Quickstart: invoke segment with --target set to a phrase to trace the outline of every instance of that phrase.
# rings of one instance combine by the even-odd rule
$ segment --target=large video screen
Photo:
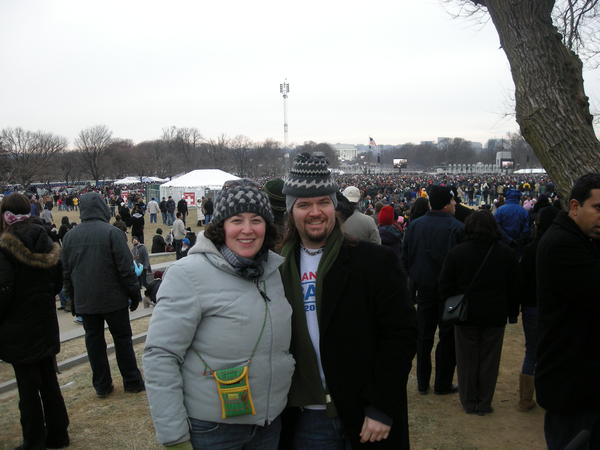
[[[393,159],[393,167],[396,168],[407,168],[408,162],[408,160],[406,159]]]
[[[514,160],[512,159],[501,159],[500,161],[501,165],[501,169],[513,169],[514,167]]]

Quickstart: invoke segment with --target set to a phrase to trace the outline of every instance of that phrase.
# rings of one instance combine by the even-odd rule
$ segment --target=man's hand
[[[383,440],[388,438],[391,427],[384,424],[368,417],[365,418],[360,435],[360,443],[375,442]]]
[[[129,308],[131,312],[135,311],[138,308],[139,304],[139,300],[135,299],[137,300],[131,300],[130,306]]]

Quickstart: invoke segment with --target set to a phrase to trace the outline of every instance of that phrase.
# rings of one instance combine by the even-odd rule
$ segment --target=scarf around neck
[[[264,264],[268,258],[268,250],[264,249],[260,250],[253,259],[243,257],[237,254],[224,244],[218,249],[226,261],[234,268],[235,272],[243,278],[250,280],[254,280],[260,278],[264,272]]]

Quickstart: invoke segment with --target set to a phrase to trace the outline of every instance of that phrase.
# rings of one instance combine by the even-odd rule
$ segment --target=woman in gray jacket
[[[279,416],[285,406],[295,362],[289,352],[291,333],[291,309],[285,297],[278,268],[284,259],[270,250],[277,239],[268,197],[249,179],[225,183],[216,203],[213,220],[186,257],[171,266],[158,291],[158,302],[149,328],[143,360],[148,397],[158,440],[168,448],[185,449],[239,449],[258,448],[268,450],[277,448],[281,426]]]

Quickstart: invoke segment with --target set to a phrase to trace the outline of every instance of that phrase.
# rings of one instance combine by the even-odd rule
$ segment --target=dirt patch
[[[442,450],[487,449],[534,450],[545,448],[543,434],[543,411],[538,407],[526,414],[516,411],[518,378],[523,356],[523,341],[521,325],[510,325],[505,336],[499,379],[493,404],[495,413],[482,417],[465,414],[461,409],[457,395],[448,396],[422,395],[417,394],[414,366],[409,381],[408,392],[411,445],[412,449],[438,449]],[[91,384],[89,365],[83,364],[58,376],[71,420],[70,432],[74,449],[162,449],[156,442],[145,393],[133,394],[124,393],[114,356],[111,356],[111,364],[116,392],[106,399],[97,399]],[[0,449],[11,449],[20,443],[20,430],[17,393],[13,392],[0,397]],[[135,348],[139,364],[144,345],[139,343]]]

